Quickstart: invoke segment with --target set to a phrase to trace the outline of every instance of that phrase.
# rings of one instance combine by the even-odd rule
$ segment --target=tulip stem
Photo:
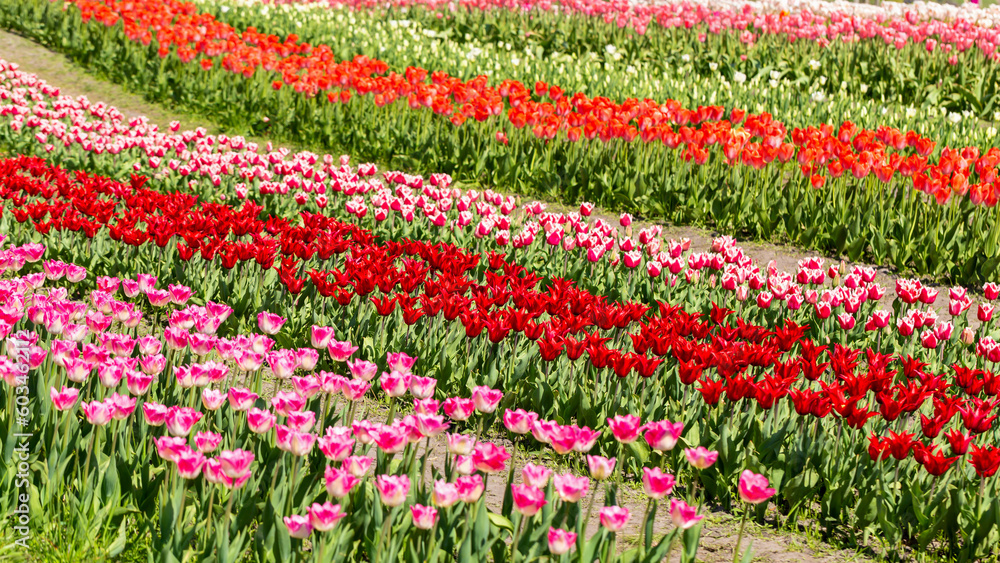
[[[519,519],[518,526],[514,535],[511,547],[511,560],[516,563],[518,554],[518,545],[525,526],[524,521],[525,521],[525,517],[522,513]]]
[[[94,425],[92,433],[91,438],[88,443],[87,451],[86,455],[85,466],[83,475],[81,479],[81,485],[85,484],[89,473],[90,461],[91,456],[95,440],[99,427],[95,426]]]
[[[749,513],[749,509],[745,510],[742,518],[736,544],[734,548],[734,554],[733,563],[738,563],[740,555],[740,547],[742,539],[743,534],[745,529],[745,525],[748,518]]]
[[[185,507],[186,497],[186,479],[180,479],[181,483],[181,500],[180,507],[178,512],[176,521],[175,528],[180,530],[182,536],[183,534],[183,528],[184,520],[183,516]]]
[[[210,490],[209,503],[205,522],[207,531],[206,536],[206,544],[210,537],[211,539],[212,527],[212,519],[215,494],[214,496],[215,488],[214,485]]]

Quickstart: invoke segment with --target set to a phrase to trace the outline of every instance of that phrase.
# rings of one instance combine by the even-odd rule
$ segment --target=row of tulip
[[[416,357],[390,352],[379,385],[393,403],[384,423],[356,417],[359,406],[371,413],[370,388],[379,366],[361,359],[344,362],[355,352],[331,341],[334,329],[313,326],[311,348],[267,352],[272,368],[288,355],[294,356],[291,371],[272,370],[272,391],[267,395],[251,373],[230,373],[226,364],[271,348],[285,320],[264,311],[258,317],[259,332],[221,339],[214,336],[233,312],[221,303],[190,304],[198,293],[176,283],[160,290],[156,277],[140,273],[135,279],[100,276],[85,302],[71,299],[93,277],[85,267],[69,264],[73,278],[56,275],[50,259],[41,271],[29,274],[45,256],[37,244],[2,250],[5,356],[0,356],[6,421],[11,419],[19,386],[38,391],[19,413],[36,423],[26,451],[36,452],[40,470],[33,473],[34,506],[44,509],[43,538],[69,523],[62,555],[78,547],[94,557],[117,557],[126,547],[128,530],[137,530],[154,561],[174,561],[194,557],[237,562],[250,550],[262,561],[285,561],[308,553],[313,561],[478,560],[527,560],[545,554],[558,558],[615,560],[619,552],[614,536],[626,529],[631,517],[629,507],[616,505],[616,459],[587,454],[600,432],[539,419],[537,413],[507,410],[501,419],[512,438],[529,433],[560,455],[584,463],[590,476],[559,474],[533,462],[517,467],[506,448],[484,440],[484,420],[493,420],[504,394],[486,387],[474,387],[470,398],[436,399],[436,380],[411,373]],[[646,466],[641,471],[644,491],[650,500],[642,519],[652,523],[668,500],[673,529],[664,537],[639,527],[640,545],[624,553],[626,560],[658,561],[678,542],[685,562],[695,560],[700,528],[695,489],[658,468]],[[607,420],[617,440],[635,440],[640,431],[649,446],[665,457],[677,444],[685,424],[660,421],[640,426],[632,415]],[[758,505],[775,494],[764,477],[745,471],[736,490],[745,502]],[[719,454],[701,447],[685,450],[691,476],[712,466]],[[166,328],[142,315],[144,301],[158,302],[160,292],[168,292]],[[489,506],[483,493],[507,472],[502,506]],[[591,480],[604,483],[596,534],[587,530],[598,493]],[[326,371],[313,372],[320,363],[318,350],[351,379]],[[395,406],[412,396],[414,412],[395,421]],[[5,479],[5,505],[17,497],[15,479]],[[443,465],[430,455],[442,441],[447,443]],[[16,471],[11,451],[3,459],[7,475]],[[58,321],[66,312],[83,326]],[[4,426],[6,439],[13,439],[15,424]],[[17,359],[24,358],[26,370],[17,370]],[[185,315],[211,321],[185,322]],[[150,331],[138,338],[140,323]]]
[[[976,494],[977,487],[968,487],[967,469],[938,453],[933,440],[945,429],[950,437],[964,433],[966,452],[984,482],[993,473],[985,462],[995,440],[990,413],[995,403],[978,397],[995,392],[992,373],[975,370],[938,375],[910,357],[898,364],[906,376],[894,383],[894,357],[868,351],[868,373],[862,378],[854,372],[858,353],[836,347],[828,363],[823,361],[825,350],[801,339],[802,331],[789,324],[773,333],[740,320],[737,326],[726,325],[727,310],[714,308],[710,320],[703,321],[671,306],[638,325],[614,309],[603,312],[565,311],[567,323],[558,323],[546,304],[534,321],[529,287],[510,285],[522,276],[499,256],[490,257],[491,266],[507,273],[501,279],[482,272],[490,290],[465,304],[476,306],[463,315],[460,303],[457,311],[463,326],[441,326],[441,317],[470,286],[440,277],[455,265],[469,262],[454,255],[431,255],[411,243],[407,253],[430,261],[429,271],[410,261],[400,278],[391,282],[404,290],[371,299],[375,307],[354,302],[356,295],[381,290],[384,267],[376,263],[347,261],[336,278],[334,292],[346,307],[345,312],[326,317],[309,298],[319,294],[308,291],[266,303],[267,308],[296,311],[312,305],[314,318],[335,320],[352,342],[365,342],[373,357],[387,349],[404,349],[410,354],[436,360],[425,368],[448,391],[481,381],[502,387],[517,404],[560,405],[552,414],[556,419],[591,424],[624,409],[651,420],[671,413],[676,418],[696,417],[700,424],[689,431],[687,444],[719,444],[718,474],[710,474],[699,483],[715,500],[729,498],[722,482],[748,463],[764,465],[777,476],[786,510],[797,511],[803,503],[821,492],[825,517],[838,522],[847,510],[855,518],[891,513],[900,507],[918,507],[900,522],[878,522],[888,539],[908,537],[926,544],[947,526],[952,531],[961,521],[944,518],[947,502],[937,504],[943,522],[934,534],[924,534],[924,493],[940,474],[947,473],[948,494]],[[225,286],[236,304],[255,292],[254,286],[215,276],[206,260],[204,268],[193,268],[207,286]],[[912,486],[901,496],[883,491],[856,498],[855,487],[864,490],[888,471]],[[486,314],[505,293],[519,305],[490,322],[489,339],[477,338],[487,323],[472,316],[482,306]],[[908,443],[869,450],[864,430],[873,416],[882,421],[881,427],[895,429],[883,438]],[[68,179],[34,161],[19,162],[37,178],[54,178],[59,192],[69,194]],[[918,411],[927,420],[923,425],[928,442],[915,449],[913,437],[904,434]],[[899,289],[903,301],[933,300],[933,290],[905,283]],[[608,381],[599,374],[605,365],[624,376],[634,369],[658,376],[641,382],[628,378]],[[630,445],[623,465],[636,474],[651,452]],[[415,273],[419,279],[437,270],[433,293],[411,295],[422,286],[407,279]],[[962,345],[952,338],[950,346],[941,346],[942,360],[963,359]],[[86,246],[70,240],[52,246],[59,258],[72,257],[72,249]],[[162,260],[155,252],[136,254],[132,267],[151,265]],[[841,463],[852,451],[866,469],[861,475]],[[549,303],[572,305],[574,293],[550,293]],[[903,463],[883,468],[884,452],[902,452]],[[631,339],[635,352],[617,351],[601,341],[613,338],[617,347]],[[584,327],[593,322],[600,330],[578,338],[572,324]],[[782,452],[795,452],[806,464],[780,462]],[[610,443],[599,443],[600,452],[620,456],[623,450]],[[244,356],[246,370],[259,370],[264,359]],[[105,180],[102,187],[108,194],[134,191],[125,186],[117,187]],[[983,339],[977,349],[984,361],[990,354],[990,340]],[[509,361],[497,355],[504,341],[512,345]],[[969,449],[968,432],[979,433],[978,449]],[[799,274],[811,276],[819,264],[807,263]],[[302,319],[290,319],[289,330],[303,331]],[[984,526],[985,516],[964,524],[978,530]],[[944,384],[947,380],[961,381],[959,395]],[[811,438],[808,425],[797,420],[803,416],[816,421]],[[858,271],[845,287],[863,281],[864,271]],[[575,360],[588,351],[589,365],[577,366]],[[636,326],[640,331],[623,340],[623,329]],[[696,383],[702,386],[692,400],[687,389]],[[273,218],[267,221],[278,235],[283,227]],[[879,403],[878,412],[870,411],[867,405],[872,397]],[[387,333],[394,336],[388,344],[374,344]],[[271,366],[275,374],[284,369],[277,358]],[[373,246],[352,255],[375,255]],[[971,301],[957,293],[954,300],[962,305]],[[674,357],[668,364],[657,358],[662,353]],[[129,207],[143,209],[137,198],[129,201]],[[464,354],[460,351],[463,332],[468,341]],[[429,338],[415,337],[422,328],[429,331]],[[535,348],[546,363],[537,367]],[[264,295],[271,283],[260,277]],[[379,328],[372,315],[384,315]],[[718,371],[718,380],[707,375],[712,368]],[[946,327],[933,330],[935,340],[939,331],[952,332]],[[307,223],[319,221],[318,216],[306,216]],[[823,419],[831,412],[837,413],[833,421]],[[926,313],[920,312],[921,325],[926,323]],[[791,386],[799,378],[806,386]],[[683,281],[698,286],[696,278]],[[904,462],[913,453],[912,466]],[[693,304],[689,290],[684,299]],[[811,380],[825,381],[818,388]],[[957,426],[951,421],[961,412]],[[585,270],[574,268],[582,278]],[[946,498],[935,488],[936,497]],[[987,503],[978,514],[990,509]],[[908,312],[911,323],[916,313]]]
[[[948,132],[948,113],[993,119],[997,108],[990,101],[998,87],[993,71],[995,30],[959,21],[916,22],[918,11],[880,22],[865,18],[850,18],[839,12],[820,17],[812,6],[783,15],[741,7],[728,8],[682,3],[663,5],[574,2],[469,2],[405,1],[388,3],[317,1],[271,3],[259,0],[199,0],[197,4],[238,29],[254,26],[283,37],[293,33],[313,44],[328,44],[342,60],[361,54],[387,61],[392,68],[431,67],[467,79],[483,74],[532,84],[539,80],[593,96],[676,99],[687,105],[714,104],[721,94],[733,105],[760,112],[768,111],[790,126],[844,121],[852,109],[857,120],[900,127],[911,112],[925,134],[934,131]],[[580,12],[587,4],[603,4],[611,10],[644,11],[654,24],[645,34]],[[773,33],[777,27],[800,29],[811,37]],[[880,100],[895,116],[872,111],[871,100]],[[804,97],[812,97],[814,103],[807,114],[799,104]],[[862,107],[873,113],[861,116]],[[970,126],[972,134],[986,140]]]
[[[849,123],[838,129],[795,130],[791,142],[781,142],[783,126],[762,116],[737,116],[747,129],[733,132],[728,121],[706,121],[696,130],[684,126],[670,136],[669,144],[687,143],[682,153],[668,151],[666,163],[680,174],[664,174],[660,165],[648,166],[657,151],[668,150],[658,140],[647,144],[587,141],[585,151],[578,144],[543,140],[506,124],[497,141],[482,129],[495,121],[491,104],[483,108],[485,124],[472,127],[437,129],[440,118],[392,104],[380,109],[354,97],[346,104],[312,100],[285,89],[272,91],[262,71],[245,80],[225,70],[208,69],[169,57],[156,66],[140,62],[157,58],[156,48],[138,47],[118,28],[82,22],[74,8],[64,12],[45,2],[33,5],[42,13],[20,14],[17,25],[48,21],[44,29],[24,29],[42,38],[61,21],[72,22],[80,40],[65,48],[88,51],[88,60],[136,61],[138,67],[119,64],[109,72],[124,73],[144,87],[169,87],[158,94],[178,101],[201,99],[217,110],[239,108],[239,120],[258,113],[265,101],[278,117],[265,123],[291,123],[282,112],[293,111],[305,121],[295,126],[298,136],[317,139],[348,135],[353,141],[323,144],[356,146],[379,156],[402,154],[395,140],[385,143],[369,137],[398,134],[400,142],[410,143],[424,131],[418,167],[439,166],[440,171],[479,176],[489,170],[496,183],[533,189],[525,181],[545,186],[543,193],[567,199],[594,196],[601,204],[634,206],[664,213],[675,209],[674,218],[686,221],[711,219],[719,225],[745,230],[766,238],[780,234],[807,246],[832,249],[855,258],[868,255],[876,261],[925,272],[950,275],[957,280],[989,279],[999,264],[992,210],[984,208],[995,200],[993,157],[970,148],[959,151],[944,150],[935,165],[918,155],[934,151],[934,141],[892,130],[858,131]],[[379,73],[380,63],[360,60],[337,69]],[[607,184],[600,192],[561,184],[576,178]],[[801,180],[789,180],[781,164],[794,158],[800,161]],[[724,162],[708,162],[713,141],[724,140]],[[378,127],[356,129],[360,111]],[[705,108],[698,119],[722,117],[718,108]],[[292,45],[268,43],[265,52],[281,53]],[[919,152],[902,157],[910,151],[886,154],[889,148],[915,147]],[[518,98],[538,109],[546,105],[532,102],[526,88]],[[447,138],[457,141],[456,151],[442,149]],[[169,3],[152,12],[170,18]],[[834,179],[824,191],[813,189],[826,183],[824,172]],[[696,189],[703,182],[726,189]],[[129,31],[129,35],[151,33],[147,28]],[[649,131],[667,131],[671,126],[661,124]],[[601,175],[576,174],[605,168]],[[947,225],[946,236],[940,236],[938,225]],[[507,117],[524,112],[512,106]],[[688,120],[691,115],[681,112],[676,118]],[[256,88],[253,95],[234,94]],[[11,11],[27,10],[20,2]],[[175,33],[185,25],[171,23]],[[747,131],[761,136],[760,144]],[[513,177],[531,171],[520,180]]]

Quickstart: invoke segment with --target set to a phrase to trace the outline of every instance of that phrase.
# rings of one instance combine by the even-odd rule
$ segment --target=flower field
[[[105,101],[69,96],[12,61],[0,60],[0,362],[3,448],[0,505],[10,548],[47,549],[60,560],[236,561],[694,561],[714,511],[741,519],[734,547],[723,559],[752,560],[745,523],[811,527],[876,559],[990,560],[1000,537],[1000,434],[995,423],[1000,392],[1000,336],[991,323],[1000,297],[996,109],[997,9],[941,7],[921,11],[847,4],[628,4],[605,2],[333,2],[0,0],[1,23],[156,101],[173,103],[214,121],[192,131],[126,115]],[[839,257],[803,257],[790,271],[754,260],[737,239],[780,240]],[[705,248],[669,234],[662,221],[708,224],[721,233]],[[874,266],[895,266],[899,277],[888,277]]]

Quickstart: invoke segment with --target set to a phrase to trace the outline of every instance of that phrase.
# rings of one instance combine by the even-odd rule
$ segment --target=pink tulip
[[[223,474],[232,479],[237,479],[249,474],[249,466],[254,460],[254,454],[249,451],[237,449],[222,451],[216,458],[220,463]]]
[[[489,442],[481,442],[476,445],[472,456],[477,470],[484,473],[496,473],[506,469],[506,461],[510,458],[510,454],[502,447]]]
[[[143,414],[147,424],[151,426],[160,426],[165,424],[169,409],[164,405],[153,402],[146,402],[142,404]]]
[[[308,516],[293,515],[284,517],[283,521],[287,528],[288,528],[289,536],[299,539],[305,539],[311,534],[313,527]]]
[[[378,489],[382,503],[387,506],[392,507],[397,507],[403,504],[406,498],[410,488],[410,481],[408,476],[404,475],[395,476],[391,475],[378,475],[376,479],[376,488]]]
[[[355,441],[351,436],[351,429],[344,427],[327,427],[325,435],[319,437],[318,441],[320,449],[326,457],[332,461],[340,462],[349,457],[354,447]]]
[[[647,443],[653,450],[661,452],[673,450],[683,431],[684,426],[683,422],[672,423],[667,420],[647,423],[644,428],[644,437]]]
[[[448,434],[447,437],[448,449],[451,454],[456,455],[470,455],[474,450],[477,441],[476,436],[459,434]]]
[[[346,399],[353,401],[361,400],[370,388],[372,385],[364,380],[354,379],[345,382],[341,389]]]
[[[544,491],[540,488],[529,485],[516,485],[511,485],[514,508],[524,515],[529,517],[535,515],[547,502]]]
[[[553,476],[553,482],[555,490],[563,502],[574,503],[579,501],[581,497],[585,495],[589,489],[590,480],[586,477],[582,476],[578,477],[571,474],[563,474]]]
[[[227,395],[219,391],[207,387],[202,390],[202,403],[206,410],[211,411],[216,411],[223,405],[227,398]]]
[[[437,436],[446,431],[450,427],[449,423],[445,421],[443,416],[435,414],[417,414],[415,417],[420,433],[430,437]]]
[[[276,335],[287,320],[278,315],[263,311],[258,314],[258,323],[260,330],[266,334],[271,335]]]
[[[629,414],[627,415],[620,415],[606,419],[615,439],[622,443],[631,443],[637,439],[642,428],[640,417]]]
[[[394,371],[409,372],[416,362],[417,358],[411,357],[405,353],[400,352],[398,353],[387,353],[387,362],[389,369]]]
[[[276,422],[276,415],[268,411],[256,408],[251,408],[247,413],[248,426],[253,433],[260,434],[268,433]]]
[[[327,348],[335,333],[334,329],[331,327],[325,327],[314,325],[311,327],[310,338],[310,343],[313,348],[320,349]]]
[[[343,341],[334,341],[329,342],[327,349],[332,360],[342,362],[346,361],[352,354],[358,350],[358,346],[352,346],[351,342]]]
[[[307,432],[311,430],[315,423],[316,413],[312,411],[293,411],[288,414],[286,422],[289,427],[298,432]]]
[[[529,462],[522,469],[522,478],[525,484],[541,489],[545,489],[553,472],[544,466],[536,465]]]
[[[630,513],[627,508],[615,506],[604,506],[599,513],[599,519],[602,526],[612,532],[617,532],[622,530],[627,524],[630,518]]]
[[[203,416],[203,414],[189,407],[171,407],[168,411],[166,422],[167,428],[170,433],[175,436],[187,436],[190,432],[192,428]]]
[[[672,499],[670,505],[670,516],[675,526],[685,530],[691,528],[704,518],[704,516],[699,516],[695,507],[690,506],[684,502],[676,499]]]
[[[436,480],[434,486],[432,496],[432,500],[433,504],[439,507],[446,508],[455,504],[459,499],[459,491],[457,485],[441,480]]]
[[[452,397],[445,400],[442,406],[445,414],[455,421],[464,421],[468,419],[475,410],[475,405],[472,399],[468,399]]]
[[[244,389],[240,387],[229,387],[229,406],[235,411],[243,412],[248,410],[253,406],[254,402],[258,399],[258,395],[248,389]]]
[[[112,420],[114,407],[110,403],[98,401],[93,401],[90,403],[85,402],[80,403],[88,422],[96,426],[103,426]]]
[[[222,443],[223,436],[220,434],[209,432],[200,432],[195,435],[195,444],[197,449],[202,453],[209,453],[215,450]]]
[[[358,478],[364,477],[370,470],[374,462],[373,458],[365,456],[350,456],[342,462],[342,467],[346,469],[352,475]]]
[[[459,476],[456,480],[456,485],[458,489],[459,497],[461,501],[468,504],[477,502],[481,496],[484,490],[484,482],[480,475]]]
[[[772,488],[768,488],[768,479],[762,475],[756,474],[748,470],[744,470],[741,475],[739,480],[738,491],[742,500],[751,504],[758,504],[766,501],[774,495],[776,491]]]
[[[186,440],[180,437],[163,436],[153,440],[158,454],[164,460],[176,463],[182,454],[190,450]]]
[[[418,399],[425,399],[433,397],[435,390],[437,380],[433,378],[427,377],[412,376],[409,380],[409,390],[412,396]]]
[[[538,419],[538,414],[533,412],[528,412],[521,409],[513,410],[507,409],[503,416],[503,422],[507,429],[513,433],[522,435],[530,433],[534,424]]]
[[[472,400],[477,410],[482,413],[487,414],[494,412],[499,404],[503,396],[502,392],[490,388],[485,386],[477,386],[473,388],[472,396]]]
[[[418,504],[415,504],[410,507],[414,526],[419,529],[428,530],[432,529],[436,524],[438,520],[438,512],[435,508]]]
[[[384,453],[393,454],[401,452],[409,442],[409,433],[408,429],[397,424],[389,426],[385,425],[380,425],[369,432],[374,442]]]
[[[650,498],[658,500],[663,498],[671,493],[675,483],[675,478],[672,474],[664,473],[658,468],[643,467],[643,487],[645,492]]]
[[[342,498],[347,495],[356,484],[360,482],[359,478],[351,474],[347,469],[341,468],[335,468],[331,466],[327,466],[324,476],[326,489],[330,496],[337,498]]]
[[[684,450],[684,454],[686,459],[689,464],[698,469],[705,469],[713,465],[716,461],[719,455],[717,451],[712,451],[700,446],[696,448],[689,448]]]
[[[550,527],[548,534],[548,539],[549,549],[552,554],[557,556],[565,554],[569,552],[575,543],[577,538],[577,534],[560,529]]]
[[[413,377],[410,373],[392,371],[394,372],[383,372],[380,378],[380,388],[390,397],[401,397],[406,393],[409,387],[409,380]]]
[[[590,474],[592,478],[598,481],[602,481],[608,479],[614,471],[616,464],[616,458],[609,459],[604,457],[587,455],[586,457]]]
[[[205,462],[205,456],[199,451],[185,449],[179,456],[176,462],[179,476],[185,479],[195,479],[201,475],[203,466]]]
[[[428,399],[414,399],[414,411],[418,414],[437,414],[437,411],[440,410],[440,402],[434,399],[430,398]]]
[[[334,505],[329,502],[322,503],[324,504],[313,503],[309,510],[309,524],[316,530],[320,532],[324,532],[332,530],[340,520],[347,515],[341,509],[341,505]]]
[[[65,411],[71,409],[75,404],[79,395],[79,389],[67,387],[63,386],[61,391],[57,391],[54,387],[50,387],[50,398],[55,409],[59,411]]]
[[[375,376],[377,374],[378,368],[375,363],[359,359],[347,361],[347,365],[352,377],[352,378],[370,382]]]
[[[286,425],[279,425],[275,427],[276,439],[276,445],[280,450],[288,452],[299,457],[307,455],[312,451],[316,441],[316,435],[306,432],[297,431]]]

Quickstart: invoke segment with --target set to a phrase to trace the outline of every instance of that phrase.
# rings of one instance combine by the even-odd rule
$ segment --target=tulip
[[[440,480],[435,481],[432,496],[432,500],[433,504],[439,507],[446,508],[455,504],[459,499],[459,490],[457,485]]]
[[[550,527],[548,534],[549,549],[552,554],[557,556],[565,554],[569,552],[575,543],[577,538],[577,534],[560,529]]]
[[[220,462],[223,474],[232,479],[238,479],[248,474],[250,465],[254,460],[254,454],[250,451],[236,449],[223,451],[215,458]]]
[[[166,421],[167,428],[170,433],[175,436],[187,436],[190,432],[192,428],[204,415],[189,407],[171,407],[168,411]]]
[[[743,501],[752,504],[759,504],[771,498],[777,492],[772,488],[768,488],[768,479],[761,475],[752,472],[748,470],[744,470],[740,476],[738,489],[739,495]]]
[[[358,477],[354,476],[347,469],[341,468],[335,468],[331,466],[327,466],[324,475],[326,491],[333,497],[338,499],[347,495],[356,484],[360,482]]]
[[[494,412],[502,399],[503,395],[499,390],[495,390],[485,386],[477,386],[473,388],[472,396],[472,400],[475,407],[479,412],[486,414]]]
[[[169,410],[165,405],[153,402],[146,402],[142,405],[145,422],[151,426],[160,426],[165,424]]]
[[[376,479],[376,487],[380,495],[381,501],[384,505],[391,507],[398,507],[405,501],[410,488],[410,481],[408,476],[404,475],[395,476],[391,475],[378,475]]]
[[[90,403],[84,402],[80,404],[89,423],[98,426],[103,426],[112,420],[113,414],[113,405],[107,402],[93,401]]]
[[[314,325],[311,327],[310,338],[310,343],[313,348],[320,349],[327,348],[334,335],[334,329],[330,327],[325,327]]]
[[[366,381],[371,381],[377,373],[378,368],[375,363],[359,359],[347,361],[347,365],[352,377],[355,379]]]
[[[684,425],[682,422],[672,423],[668,421],[659,421],[646,424],[644,428],[644,437],[647,443],[653,450],[661,452],[673,450],[683,431]]]
[[[428,530],[432,529],[436,524],[438,520],[438,511],[434,507],[424,506],[419,504],[415,504],[410,507],[414,526],[419,529]]]
[[[374,462],[373,458],[365,456],[350,456],[343,461],[342,465],[349,473],[355,477],[360,478],[365,476],[371,468]]]
[[[338,341],[332,340],[327,347],[328,352],[332,360],[342,362],[346,361],[352,354],[358,350],[358,346],[352,346],[350,342],[344,341]]]
[[[515,509],[525,516],[531,517],[535,515],[547,502],[544,491],[540,488],[529,485],[516,485],[511,485],[512,496]]]
[[[70,388],[63,386],[61,391],[57,391],[54,387],[50,387],[50,398],[55,409],[61,411],[65,411],[71,409],[75,404],[79,395],[79,390],[75,388]]]
[[[502,471],[506,468],[506,462],[510,457],[505,448],[496,445],[488,442],[480,442],[475,447],[472,457],[477,470],[484,473],[496,473]]]
[[[553,472],[544,466],[536,465],[529,462],[522,469],[522,478],[525,484],[541,489],[544,489],[547,485],[550,477]]]
[[[699,516],[695,507],[690,506],[686,503],[676,499],[672,499],[670,505],[670,516],[675,526],[683,530],[691,528],[704,518],[704,516]]]
[[[675,483],[675,479],[673,475],[668,473],[664,473],[658,468],[654,468],[644,467],[642,480],[644,490],[647,496],[658,501],[671,493]]]
[[[562,502],[574,503],[579,501],[581,497],[585,495],[589,489],[590,480],[586,477],[577,477],[571,474],[555,475],[553,481],[554,487]]]
[[[446,415],[456,421],[463,421],[468,419],[475,410],[475,405],[472,399],[466,399],[455,397],[445,399],[442,406]]]
[[[436,378],[413,376],[409,378],[409,390],[412,396],[418,399],[427,399],[433,397],[437,381]]]
[[[258,314],[258,325],[261,331],[269,335],[273,335],[277,334],[285,323],[286,319],[278,315],[263,311]]]
[[[684,450],[685,458],[689,464],[698,469],[705,469],[713,465],[718,458],[719,453],[716,451],[712,451],[700,446],[696,448],[689,448]]]
[[[215,450],[221,443],[223,438],[221,434],[209,432],[200,432],[195,435],[195,443],[199,452],[204,453],[209,453]]]
[[[252,407],[259,396],[248,389],[233,387],[228,390],[228,398],[231,408],[236,411],[247,411]]]
[[[477,502],[481,496],[484,490],[484,483],[482,477],[478,475],[469,475],[460,477],[456,479],[456,486],[458,489],[459,497],[461,501],[468,504]]]
[[[185,449],[179,456],[176,462],[179,476],[185,479],[194,479],[200,476],[202,472],[202,467],[206,461],[202,452]]]
[[[630,518],[630,512],[627,508],[615,506],[606,506],[600,509],[599,518],[601,525],[612,532],[619,532],[626,526]]]
[[[305,539],[311,534],[313,527],[310,522],[310,518],[306,516],[296,515],[283,517],[283,521],[287,528],[288,528],[289,536],[299,539]]]
[[[608,479],[614,471],[616,464],[616,458],[609,459],[604,457],[587,455],[586,457],[590,474],[592,478],[598,481],[602,481]]]
[[[627,414],[629,415],[619,415],[612,418],[608,418],[607,422],[616,440],[622,443],[631,443],[637,439],[642,429],[641,420],[635,415]]]
[[[309,523],[315,531],[324,532],[332,530],[340,520],[348,515],[342,511],[340,505],[334,505],[329,502],[322,503],[324,504],[313,503],[309,510]]]
[[[528,412],[521,409],[513,410],[507,409],[503,416],[503,422],[507,429],[513,433],[523,435],[530,432],[534,424],[538,419],[538,414],[533,412]]]

